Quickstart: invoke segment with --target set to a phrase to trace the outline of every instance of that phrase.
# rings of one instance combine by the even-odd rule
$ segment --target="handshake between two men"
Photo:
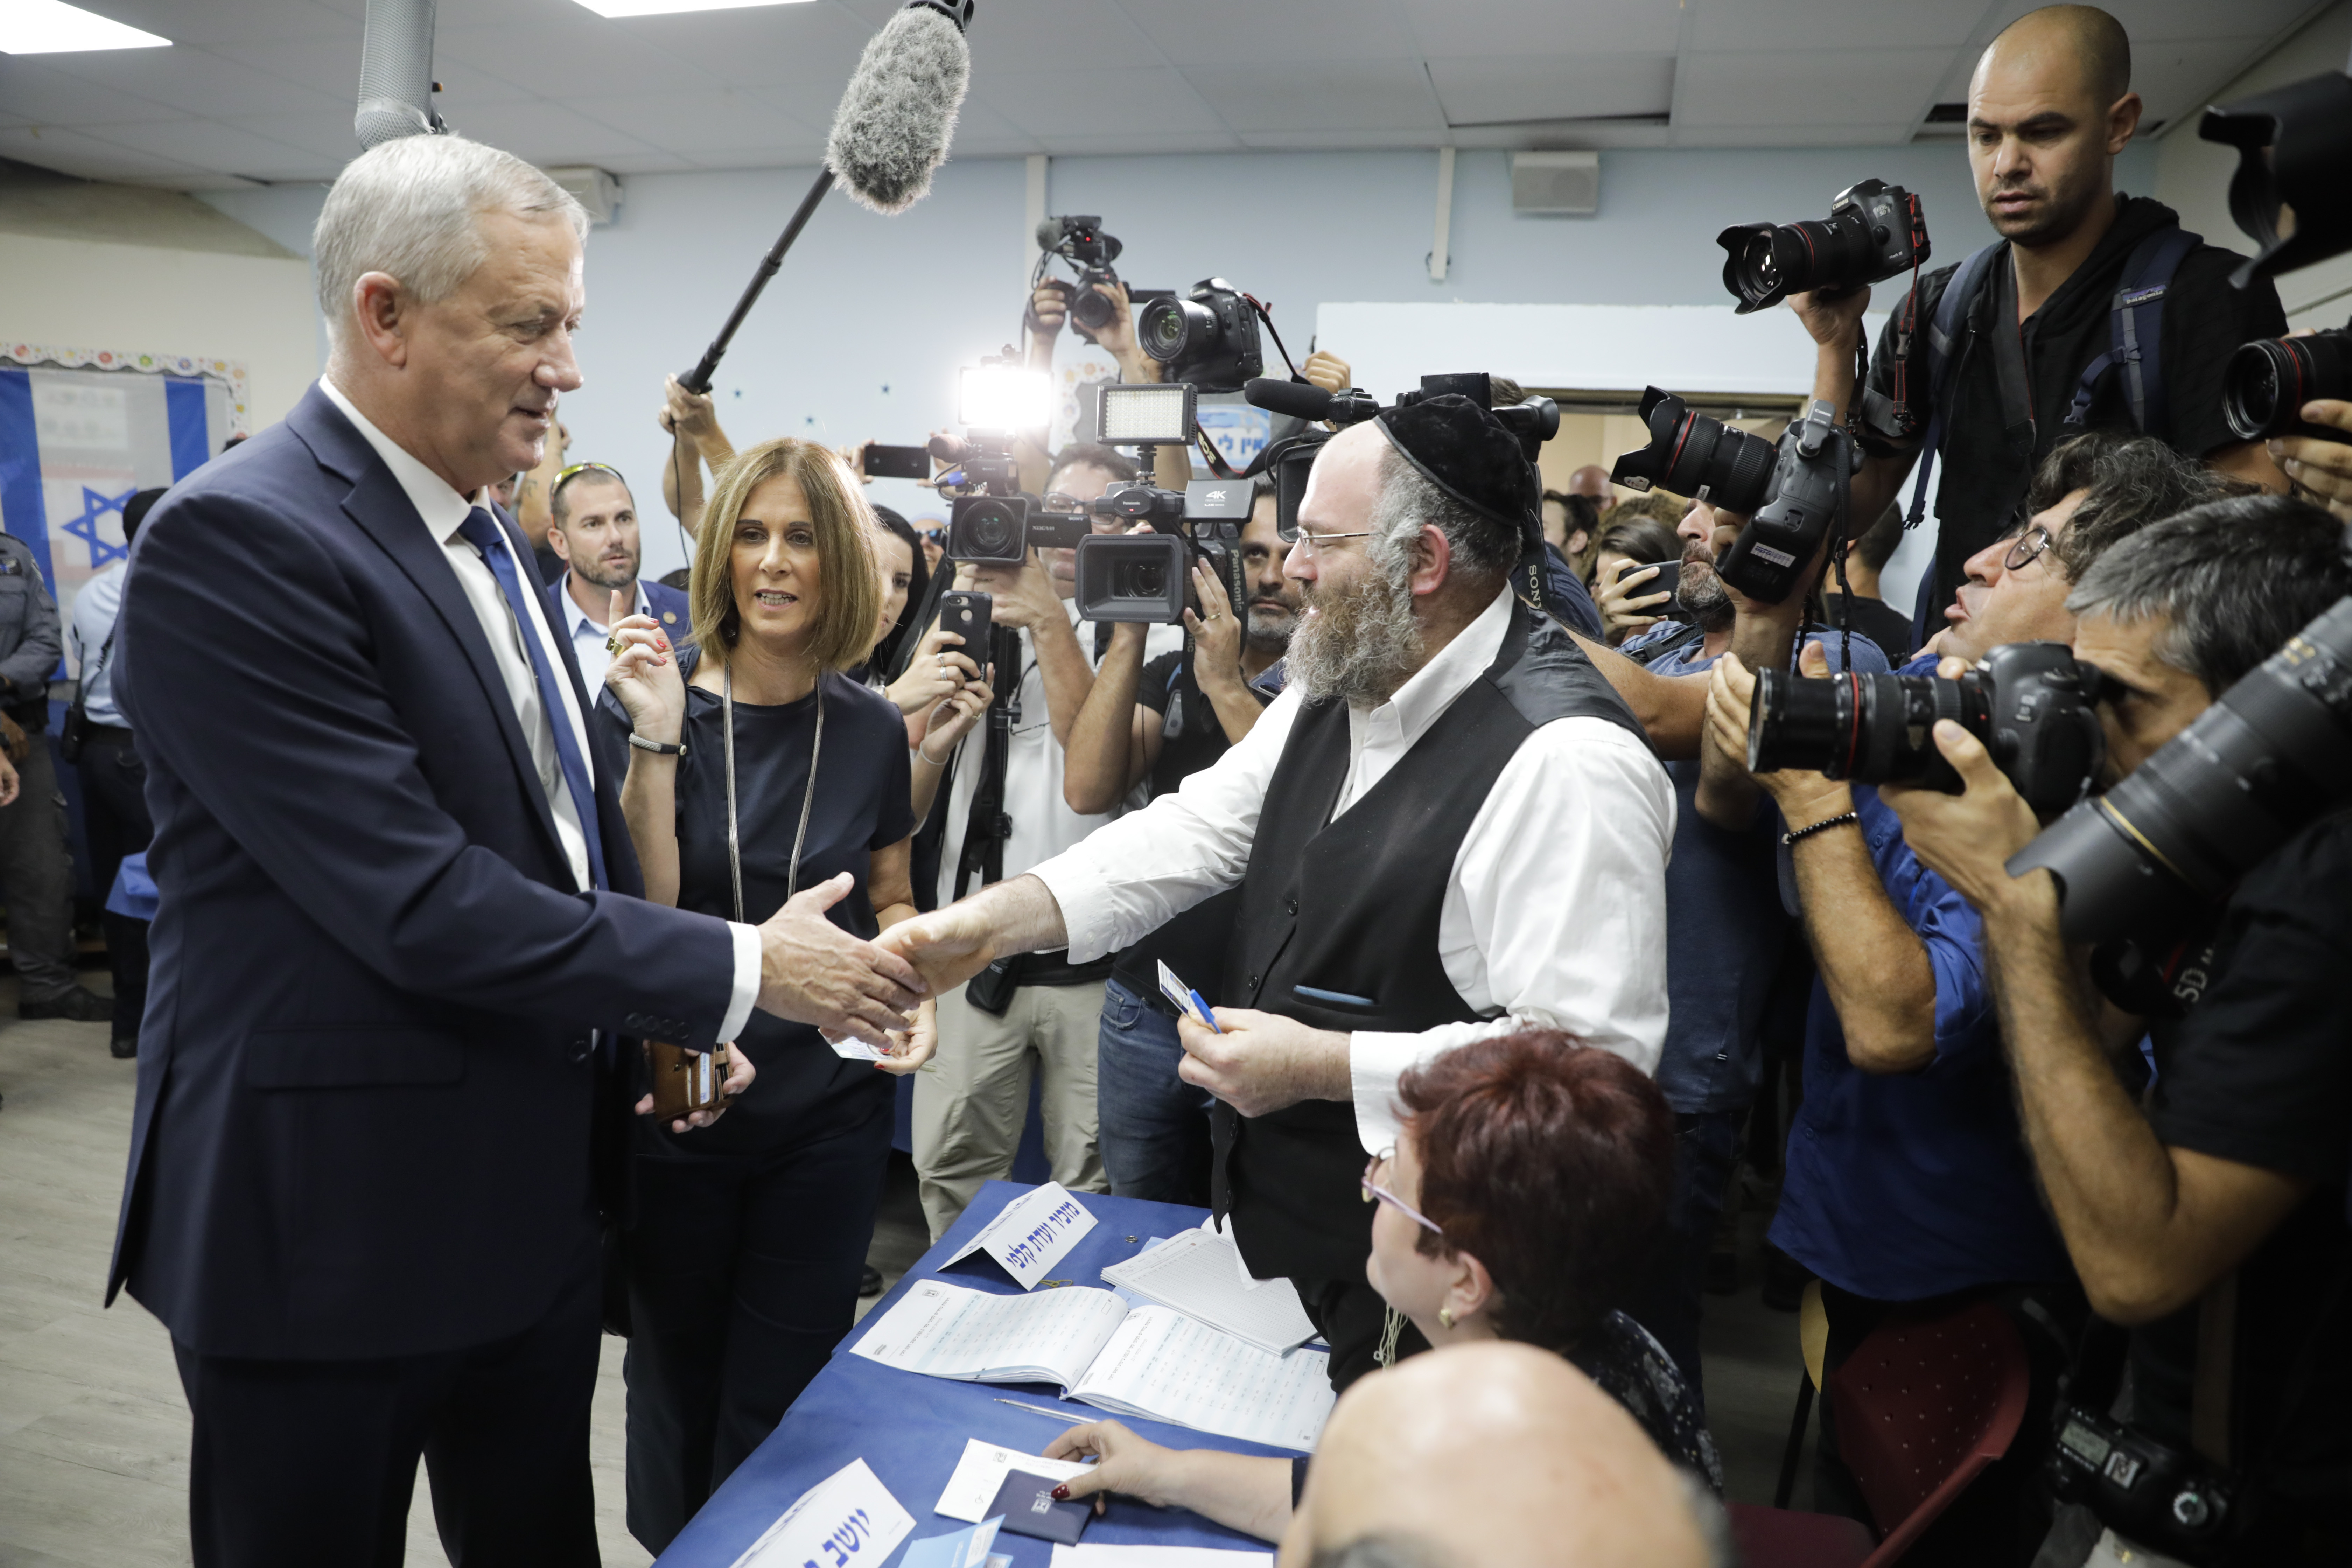
[[[1046,885],[1034,875],[1014,878],[937,911],[899,922],[867,942],[838,929],[822,912],[849,889],[845,875],[799,894],[760,928],[762,949],[761,1009],[887,1050],[903,1050],[911,1012],[925,996],[938,996],[973,977],[1001,955],[1062,948],[1069,942],[1062,910]],[[1214,1032],[1185,1018],[1179,1031],[1187,1054],[1179,1075],[1249,1116],[1259,1116],[1309,1099],[1346,1100],[1349,1095],[1348,1036],[1252,1009],[1218,1008]],[[928,1058],[929,1041],[915,1047]]]

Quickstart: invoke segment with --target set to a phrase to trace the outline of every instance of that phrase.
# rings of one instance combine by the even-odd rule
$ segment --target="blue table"
[[[799,1495],[860,1457],[917,1521],[911,1540],[950,1533],[968,1526],[931,1511],[971,1437],[1034,1454],[1069,1425],[996,1402],[1001,1396],[1087,1414],[1092,1407],[1060,1400],[1054,1385],[961,1383],[897,1370],[850,1353],[850,1347],[919,1279],[940,1275],[940,1266],[1028,1186],[991,1181],[955,1226],[848,1336],[765,1442],[723,1485],[658,1560],[658,1568],[728,1568]],[[1055,1270],[1055,1276],[1084,1286],[1101,1286],[1100,1269],[1134,1257],[1149,1239],[1196,1227],[1207,1214],[1202,1209],[1091,1194],[1076,1194],[1098,1222]],[[1182,1510],[1158,1510],[1132,1500],[1113,1499],[1107,1515],[1089,1523],[1084,1540],[1113,1543],[1206,1546],[1271,1551],[1266,1544]],[[1155,1443],[1292,1458],[1296,1453],[1154,1422],[1118,1417]],[[969,1259],[941,1276],[960,1286],[1013,1295],[1018,1288],[984,1259]],[[1017,1568],[1048,1568],[1052,1546],[1034,1538],[999,1533],[993,1551],[1011,1555]]]

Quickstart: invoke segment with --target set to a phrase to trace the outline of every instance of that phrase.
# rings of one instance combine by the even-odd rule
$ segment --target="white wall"
[[[0,337],[47,346],[143,351],[243,361],[251,375],[248,427],[257,430],[282,417],[317,372],[318,353],[309,265],[302,259],[167,249],[0,232]]]
[[[1938,258],[1952,259],[1992,237],[1974,201],[1963,146],[1953,141],[1884,149],[1625,151],[1604,153],[1600,213],[1592,218],[1517,218],[1509,210],[1507,153],[1464,152],[1457,161],[1449,278],[1434,284],[1426,273],[1435,196],[1435,153],[1383,152],[1055,159],[1050,167],[1048,211],[1097,213],[1128,247],[1119,271],[1139,286],[1182,287],[1215,272],[1267,301],[1293,353],[1304,357],[1324,302],[1724,305],[1717,231],[1731,223],[1821,215],[1839,187],[1874,174],[1921,193]],[[1028,253],[1021,162],[951,163],[922,205],[887,219],[829,197],[736,342],[716,381],[722,418],[738,442],[792,433],[832,441],[915,441],[951,422],[955,368],[1017,339]],[[589,317],[580,348],[589,384],[563,404],[576,458],[610,461],[632,477],[645,510],[660,518],[657,479],[668,445],[654,425],[662,375],[691,367],[807,185],[805,170],[630,176],[618,219],[593,231],[589,244]],[[289,247],[306,253],[321,188],[281,187],[205,198]],[[675,530],[647,527],[647,570],[657,574],[683,562]],[[2154,184],[2154,149],[2132,149],[2121,182],[2137,191]],[[907,510],[930,500],[910,483],[878,481],[874,498]]]

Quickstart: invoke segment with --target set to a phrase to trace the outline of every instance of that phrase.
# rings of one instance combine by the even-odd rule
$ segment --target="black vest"
[[[1515,601],[1500,653],[1374,788],[1339,817],[1331,816],[1350,763],[1349,710],[1338,700],[1306,705],[1290,732],[1259,816],[1225,967],[1223,1003],[1276,1013],[1324,1030],[1413,1032],[1479,1016],[1450,984],[1439,956],[1439,918],[1456,853],[1493,784],[1524,741],[1545,723],[1576,715],[1604,718],[1643,733],[1613,689],[1560,627]],[[1243,1256],[1255,1276],[1360,1281],[1370,1249],[1370,1213],[1358,1185],[1365,1162],[1351,1103],[1310,1100],[1260,1118],[1242,1118],[1222,1100],[1214,1106],[1214,1207],[1232,1215]],[[1299,994],[1300,987],[1364,1000],[1354,1004]]]

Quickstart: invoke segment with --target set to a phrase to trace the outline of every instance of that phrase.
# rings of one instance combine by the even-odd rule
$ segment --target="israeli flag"
[[[121,509],[141,489],[172,485],[218,454],[231,431],[234,406],[232,387],[215,377],[150,373],[131,369],[0,364],[0,527],[29,546],[67,621],[76,592],[95,574],[127,558]]]

